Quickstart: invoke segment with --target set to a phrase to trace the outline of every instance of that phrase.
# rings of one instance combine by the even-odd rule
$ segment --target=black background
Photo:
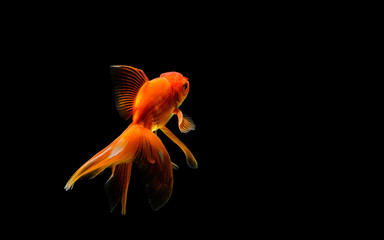
[[[273,90],[275,85],[268,82],[272,78],[262,59],[251,62],[255,75],[249,75],[244,69],[250,66],[241,54],[221,52],[222,48],[214,49],[200,48],[183,51],[184,46],[153,53],[113,47],[100,52],[93,47],[83,48],[76,45],[76,49],[60,49],[61,58],[55,56],[52,62],[45,63],[45,82],[42,86],[42,96],[37,95],[39,108],[34,113],[40,115],[31,134],[36,139],[32,144],[33,152],[40,152],[41,162],[37,165],[31,163],[33,180],[41,182],[30,195],[33,215],[43,215],[46,221],[67,221],[69,226],[88,234],[88,228],[102,229],[104,233],[113,232],[143,232],[147,234],[175,229],[193,234],[214,233],[224,230],[234,232],[249,228],[254,223],[269,226],[288,216],[280,211],[291,211],[283,206],[289,202],[287,193],[291,187],[285,188],[281,175],[286,164],[280,165],[281,149],[275,150],[276,138],[275,114],[271,117],[270,107],[275,105]],[[162,133],[158,133],[174,162],[181,168],[174,172],[174,186],[172,195],[168,203],[158,211],[151,211],[137,168],[133,168],[127,199],[127,215],[120,216],[120,205],[111,214],[103,187],[110,174],[109,168],[93,180],[79,180],[71,191],[65,191],[64,186],[73,173],[85,162],[120,135],[130,123],[119,116],[115,106],[113,88],[109,73],[109,66],[116,64],[130,65],[143,70],[150,80],[167,71],[178,71],[190,79],[190,93],[180,108],[182,112],[192,117],[196,125],[196,130],[183,135],[178,129],[177,120],[174,116],[167,125],[191,150],[199,163],[198,169],[191,169],[187,166],[183,152]],[[249,222],[248,218],[257,218]],[[153,229],[147,233],[147,227]]]
[[[130,1],[127,5],[115,4],[35,4],[5,8],[9,16],[2,29],[1,89],[2,93],[2,201],[3,217],[12,234],[58,237],[157,237],[221,237],[234,233],[236,237],[270,235],[327,234],[327,230],[339,229],[344,220],[359,222],[355,209],[360,206],[359,197],[372,199],[354,189],[364,182],[353,183],[353,177],[344,174],[361,176],[361,170],[347,170],[351,159],[355,159],[358,167],[367,157],[352,156],[360,147],[356,147],[354,117],[340,118],[348,108],[356,107],[344,93],[361,96],[360,91],[347,89],[353,78],[359,86],[366,77],[347,76],[361,69],[355,45],[360,24],[354,24],[353,18],[344,16],[350,6],[309,5],[273,2],[268,6],[239,3],[165,5]],[[109,75],[109,66],[116,64],[130,65],[142,69],[151,80],[166,71],[178,71],[190,79],[190,93],[180,109],[195,120],[196,130],[186,134],[179,133],[176,118],[171,119],[167,125],[191,150],[199,163],[199,169],[188,168],[181,150],[159,131],[159,135],[173,160],[181,168],[174,173],[174,190],[169,202],[157,212],[153,212],[148,203],[137,169],[133,169],[128,193],[127,214],[121,217],[119,208],[110,213],[103,185],[110,175],[109,169],[92,180],[79,180],[71,191],[65,191],[64,186],[72,174],[86,161],[116,138],[131,122],[121,120],[115,107],[112,84]]]
[[[255,108],[247,110],[244,105],[255,104],[248,92],[242,86],[253,79],[238,80],[241,73],[239,56],[233,56],[221,53],[221,48],[212,51],[196,48],[183,51],[186,45],[154,53],[115,46],[100,51],[93,47],[76,46],[72,48],[61,49],[53,55],[52,62],[45,62],[45,71],[50,77],[44,76],[44,85],[48,83],[41,96],[37,96],[39,107],[36,111],[40,116],[36,119],[37,127],[31,130],[34,137],[41,137],[45,141],[37,140],[32,145],[33,150],[41,153],[41,162],[38,166],[31,164],[34,170],[30,172],[35,180],[41,181],[41,185],[31,193],[32,215],[40,215],[48,222],[62,220],[79,231],[79,234],[89,234],[89,228],[102,230],[103,233],[116,232],[124,234],[139,232],[152,235],[156,232],[182,231],[197,235],[207,231],[213,234],[223,228],[235,232],[233,225],[251,211],[266,211],[262,209],[252,209],[258,198],[266,199],[256,192],[264,191],[266,187],[261,183],[252,184],[255,177],[263,181],[255,171],[248,175],[257,158],[246,153],[250,147],[255,148],[256,141],[253,133]],[[84,163],[120,135],[130,123],[120,117],[115,106],[113,88],[109,73],[109,66],[116,64],[129,65],[143,70],[149,79],[154,79],[164,72],[177,71],[190,79],[190,93],[180,108],[182,112],[192,117],[196,125],[196,130],[183,135],[178,129],[176,116],[166,126],[185,143],[195,156],[199,165],[198,169],[190,169],[186,163],[184,153],[162,133],[158,133],[174,162],[181,168],[174,172],[174,186],[172,195],[168,203],[155,213],[149,206],[140,175],[133,166],[127,201],[127,212],[125,216],[120,215],[120,205],[111,213],[108,204],[108,200],[104,190],[104,184],[110,176],[109,168],[92,180],[79,180],[72,190],[65,191],[64,186],[73,173]],[[247,203],[249,210],[243,208]]]
[[[250,230],[268,231],[278,226],[286,231],[284,227],[294,225],[299,228],[318,207],[308,204],[315,196],[306,193],[312,187],[303,182],[303,150],[303,145],[298,145],[296,140],[306,141],[307,137],[299,136],[297,125],[306,121],[296,117],[297,96],[295,91],[303,72],[297,71],[297,62],[305,61],[305,57],[294,52],[282,38],[290,36],[281,31],[276,35],[258,26],[255,31],[247,31],[224,24],[220,29],[212,27],[212,31],[167,32],[170,26],[162,28],[165,32],[149,32],[143,37],[134,29],[130,29],[123,35],[108,35],[113,31],[102,27],[90,32],[88,27],[54,31],[37,44],[29,43],[20,58],[27,64],[15,64],[11,71],[14,77],[24,72],[26,80],[21,91],[16,80],[15,84],[18,95],[23,95],[23,104],[16,109],[20,115],[15,142],[28,139],[25,150],[17,148],[12,152],[22,152],[24,160],[21,174],[28,183],[13,190],[9,194],[17,203],[17,212],[26,217],[34,219],[43,226],[51,225],[53,230],[62,231],[69,229],[83,236],[103,234],[140,234],[159,237],[166,236],[175,231],[176,236],[181,233],[198,237],[204,234],[215,235],[229,233],[247,234]],[[196,130],[183,135],[178,129],[176,116],[166,126],[187,145],[194,155],[199,165],[199,169],[191,169],[187,166],[183,152],[162,133],[158,133],[174,162],[181,168],[174,172],[174,186],[172,195],[168,203],[158,211],[151,211],[137,168],[133,168],[128,192],[126,216],[121,216],[119,207],[110,212],[104,186],[110,174],[109,168],[93,180],[79,180],[71,191],[65,191],[64,186],[73,173],[84,163],[120,135],[130,123],[119,116],[115,106],[112,83],[109,74],[109,65],[129,65],[143,70],[149,79],[157,78],[162,72],[177,71],[190,79],[190,93],[179,109],[194,119]],[[311,175],[315,170],[308,168],[304,174]]]
[[[87,53],[68,63],[66,70],[61,70],[59,89],[51,94],[59,93],[60,97],[52,95],[53,99],[60,99],[56,109],[52,110],[48,104],[52,132],[49,136],[48,144],[54,158],[48,160],[56,169],[54,173],[55,184],[49,184],[46,190],[57,199],[48,203],[49,208],[55,208],[55,216],[60,216],[64,219],[74,219],[79,224],[106,224],[115,230],[115,224],[131,231],[145,230],[148,225],[155,226],[161,230],[166,228],[197,233],[221,231],[241,231],[237,222],[242,222],[244,228],[249,228],[248,224],[259,224],[269,226],[289,217],[291,198],[295,187],[292,183],[295,175],[286,172],[288,164],[281,156],[287,153],[285,148],[277,147],[284,134],[275,129],[281,129],[279,118],[283,113],[277,109],[269,88],[276,85],[262,82],[270,79],[260,64],[255,70],[261,69],[257,77],[247,76],[243,71],[238,55],[219,56],[214,53],[185,55],[178,51],[170,57],[153,57],[149,59],[134,58],[127,53],[121,57],[114,54],[97,56]],[[161,132],[157,133],[165,145],[173,161],[179,165],[180,169],[174,172],[174,188],[171,198],[167,204],[157,212],[151,211],[138,170],[134,166],[128,192],[127,214],[121,217],[119,205],[111,214],[104,189],[104,185],[110,174],[109,168],[93,180],[80,180],[75,184],[74,189],[66,192],[63,188],[70,177],[82,164],[115,139],[130,123],[119,116],[115,106],[112,84],[109,75],[109,66],[115,64],[124,64],[142,69],[150,79],[158,77],[162,72],[177,71],[188,77],[190,82],[190,93],[180,108],[186,114],[192,117],[196,125],[196,130],[183,135],[178,129],[176,116],[172,118],[167,125],[188,147],[194,154],[199,164],[199,168],[194,170],[187,166],[183,152]],[[247,218],[257,218],[248,223]]]

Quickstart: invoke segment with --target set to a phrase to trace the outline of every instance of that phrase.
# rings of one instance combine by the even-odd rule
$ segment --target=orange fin
[[[174,170],[178,170],[179,168],[179,166],[173,162],[171,162],[172,166],[173,171]]]
[[[187,165],[188,163],[189,167],[196,169],[198,166],[198,164],[195,158],[191,152],[186,146],[186,145],[179,140],[169,129],[164,126],[161,129],[162,132],[175,143],[181,148],[184,153],[186,157]]]
[[[142,175],[151,208],[155,211],[161,208],[169,199],[172,193],[173,185],[173,178],[172,165],[170,157],[161,140],[150,130],[140,126],[141,128],[141,134],[143,143],[139,149],[140,155],[135,161],[137,164],[138,168]]]
[[[172,193],[173,185],[173,178],[172,165],[170,157],[161,140],[150,130],[140,125],[133,125],[131,124],[121,135],[108,146],[97,154],[84,164],[74,173],[65,186],[66,190],[72,189],[76,181],[85,176],[95,177],[105,169],[111,166],[113,173],[106,187],[107,193],[109,194],[111,207],[113,209],[120,199],[122,204],[122,214],[125,214],[126,196],[130,172],[130,165],[135,161],[143,177],[150,204],[153,210],[157,210],[163,206],[169,199]]]
[[[149,81],[145,74],[142,70],[133,67],[122,65],[111,65],[111,77],[114,85],[116,105],[119,112],[122,117],[126,120],[132,116],[132,112],[135,99],[140,89],[145,83]]]
[[[69,190],[73,188],[75,182],[81,178],[86,177],[91,178],[91,179],[95,177],[111,164],[106,164],[105,158],[106,159],[108,155],[110,155],[111,151],[110,144],[109,146],[105,148],[98,153],[80,167],[71,177],[68,181],[65,186],[65,190]]]
[[[192,130],[195,130],[196,127],[192,119],[188,115],[184,114],[177,108],[174,111],[175,115],[176,113],[178,118],[178,123],[180,131],[183,133],[187,133]]]
[[[141,138],[137,135],[134,127],[129,126],[124,132],[109,145],[98,153],[80,167],[72,176],[67,183],[65,187],[66,190],[72,189],[76,181],[84,177],[93,178],[95,177],[105,169],[119,164],[132,162],[134,160],[138,146],[141,142]]]
[[[105,189],[108,196],[111,211],[111,213],[121,200],[121,214],[125,216],[126,210],[126,204],[128,188],[131,174],[132,162],[118,165],[117,166],[113,166],[112,170],[112,174],[108,181],[105,184]]]

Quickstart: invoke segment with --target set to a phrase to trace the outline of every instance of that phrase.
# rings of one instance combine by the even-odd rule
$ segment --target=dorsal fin
[[[116,106],[121,116],[127,121],[132,115],[133,105],[136,97],[140,89],[145,83],[149,81],[145,74],[142,70],[133,67],[122,65],[111,65],[111,76],[114,86],[115,94]]]

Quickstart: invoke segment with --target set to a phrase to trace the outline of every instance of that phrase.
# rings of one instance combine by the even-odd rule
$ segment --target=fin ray
[[[115,92],[115,96],[116,106],[121,116],[127,121],[132,115],[133,105],[136,97],[142,85],[149,81],[145,74],[142,70],[133,67],[122,65],[111,65],[111,76],[113,83]]]
[[[179,128],[182,133],[187,133],[192,130],[195,130],[196,127],[192,119],[192,118],[187,115],[182,113],[177,107],[174,111],[178,118],[178,122]]]
[[[195,130],[196,127],[192,119],[192,118],[185,114],[184,113],[183,118],[181,124],[180,123],[179,127],[181,131],[181,132],[186,133],[187,133],[192,130]]]
[[[67,183],[65,187],[66,190],[72,189],[76,181],[84,177],[93,178],[95,177],[104,170],[109,167],[112,167],[124,163],[129,163],[133,161],[135,157],[136,151],[138,147],[140,136],[136,135],[134,131],[131,131],[131,126],[129,126],[124,132],[109,145],[98,153],[80,167],[72,176]],[[129,138],[130,144],[127,143]]]

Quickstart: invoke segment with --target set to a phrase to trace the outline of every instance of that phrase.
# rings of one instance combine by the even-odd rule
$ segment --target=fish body
[[[133,163],[137,164],[138,168],[142,175],[146,186],[149,202],[153,210],[159,210],[170,198],[173,186],[173,178],[172,169],[178,166],[170,161],[170,157],[162,142],[155,133],[159,129],[183,150],[188,164],[192,168],[197,168],[197,163],[192,153],[165,125],[173,115],[177,115],[179,128],[184,133],[194,130],[195,126],[191,118],[183,114],[179,108],[189,93],[189,85],[188,78],[177,72],[169,72],[161,74],[159,78],[149,81],[143,71],[129,66],[120,65],[111,67],[111,73],[114,84],[116,105],[121,116],[128,121],[132,116],[132,122],[122,134],[109,145],[94,156],[76,171],[66,184],[65,189],[72,189],[75,182],[82,177],[94,177],[107,168],[112,168],[112,174],[105,186],[112,211],[120,201],[123,215],[126,211],[126,197]]]
[[[133,110],[133,124],[140,124],[153,131],[155,131],[159,129],[165,125],[173,115],[175,110],[181,103],[183,99],[178,96],[178,90],[182,91],[186,91],[185,94],[189,94],[188,93],[189,88],[187,86],[186,90],[182,89],[178,89],[177,85],[172,84],[168,79],[164,77],[160,77],[152,80],[144,84],[138,93]],[[181,81],[185,81],[185,85],[189,82],[183,77],[185,80],[179,80]],[[178,73],[174,73],[177,77]],[[181,73],[179,77],[182,77]]]

